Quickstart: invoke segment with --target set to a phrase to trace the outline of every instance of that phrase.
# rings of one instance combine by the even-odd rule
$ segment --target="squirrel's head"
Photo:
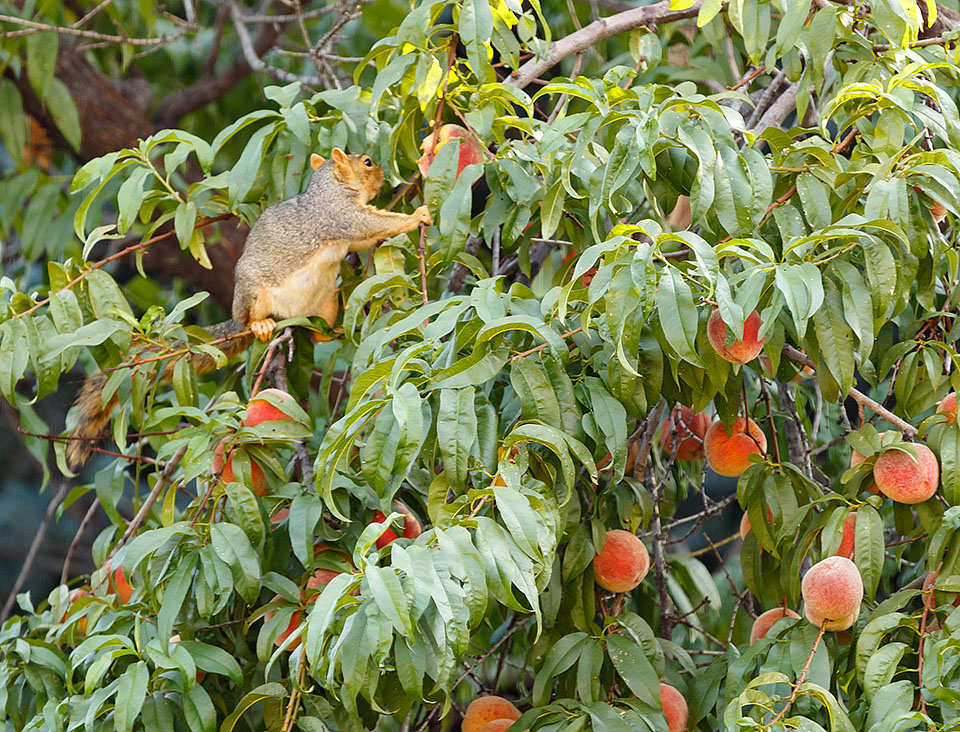
[[[356,193],[360,200],[365,203],[375,196],[384,181],[384,174],[382,169],[373,161],[369,155],[348,155],[338,148],[332,151],[333,177],[343,186]]]

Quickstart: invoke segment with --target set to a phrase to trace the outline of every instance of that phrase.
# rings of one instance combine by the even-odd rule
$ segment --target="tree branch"
[[[582,52],[602,41],[613,36],[631,31],[642,26],[653,26],[694,17],[698,14],[703,0],[699,0],[686,10],[671,10],[669,0],[664,0],[653,5],[631,9],[614,15],[601,18],[579,30],[551,43],[546,56],[541,59],[534,58],[524,64],[503,83],[522,88],[533,82],[542,74],[569,56]]]

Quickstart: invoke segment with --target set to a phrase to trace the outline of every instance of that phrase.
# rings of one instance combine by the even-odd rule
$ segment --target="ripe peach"
[[[842,533],[841,541],[837,551],[837,556],[840,556],[852,559],[854,555],[855,541],[855,529],[857,517],[857,512],[853,512],[848,514],[844,522]]]
[[[716,420],[708,429],[704,438],[704,452],[709,465],[718,474],[729,477],[739,477],[750,465],[749,455],[763,455],[767,447],[766,437],[759,425],[749,418],[737,417],[729,436],[721,420]]]
[[[509,720],[513,722],[521,716],[521,711],[509,701],[499,696],[491,695],[475,699],[469,704],[461,724],[461,732],[479,732],[489,723],[496,720]]]
[[[746,536],[750,531],[752,527],[748,513],[744,511],[740,523],[740,531],[741,539],[745,539]],[[768,505],[766,509],[767,521],[769,522],[773,522],[773,513]]]
[[[774,623],[778,620],[784,617],[800,619],[800,615],[787,608],[778,607],[767,611],[758,616],[754,621],[751,629],[750,640],[751,645],[760,639],[764,638]]]
[[[426,175],[432,162],[442,146],[447,143],[450,139],[457,138],[461,139],[456,176],[458,176],[467,165],[476,164],[483,162],[483,150],[475,137],[465,128],[456,124],[444,124],[436,136],[436,146],[434,149],[434,130],[429,130],[421,145],[424,154],[418,159],[417,164],[422,175]]]
[[[931,571],[925,577],[922,588],[923,593],[923,599],[925,606],[931,610],[937,609],[937,600],[933,588],[933,586],[938,576],[938,571]],[[948,601],[952,602],[953,607],[960,607],[960,593],[943,593]],[[950,595],[954,597],[950,601]]]
[[[864,461],[866,458],[854,449],[851,454],[850,463],[850,467],[854,467]],[[864,490],[875,495],[880,492],[875,480],[870,480],[869,483],[864,486]]]
[[[109,588],[108,592],[117,595],[123,605],[128,604],[134,591],[128,582],[121,566],[111,572],[111,566],[109,561],[103,565],[108,573]]]
[[[488,723],[481,728],[480,732],[503,732],[508,729],[514,724],[515,720],[509,719],[497,719],[499,720],[494,720]],[[525,729],[523,732],[527,732]]]
[[[79,588],[70,591],[68,598],[68,605],[60,619],[61,624],[65,622],[76,601],[80,598],[91,594],[87,589]],[[87,629],[87,619],[85,615],[78,622],[77,627],[80,634],[85,634]]]
[[[945,424],[952,424],[956,422],[957,418],[957,396],[956,392],[951,392],[944,397],[938,405],[937,412],[944,413],[940,419],[940,423]]]
[[[287,392],[279,389],[271,388],[260,392],[250,400],[243,423],[245,427],[254,427],[264,422],[289,420],[293,419],[283,407],[296,404],[294,397]],[[278,408],[264,398],[271,395],[282,406]]]
[[[606,531],[606,537],[602,548],[593,561],[595,581],[601,588],[615,592],[627,592],[637,587],[649,570],[650,562],[648,550],[640,539],[633,533],[619,529]]]
[[[235,478],[232,463],[234,450],[229,453],[225,463],[224,458],[225,441],[229,438],[224,438],[215,446],[212,468],[213,474],[219,474],[225,484],[234,482]],[[250,458],[250,470],[251,490],[258,496],[262,497],[268,494],[264,473],[254,459]]]
[[[830,626],[827,630],[842,630],[850,627],[858,614],[864,591],[861,576],[856,566],[849,558],[838,556],[831,556],[815,564],[804,576],[801,583],[801,590],[805,605],[804,612],[809,621],[820,626],[824,620],[837,622],[837,627]],[[843,625],[849,619],[849,624]]]
[[[823,627],[825,631],[845,631],[852,627],[859,615],[860,609],[859,604],[852,612],[837,619],[831,620],[820,614],[808,606],[804,606],[804,616],[810,623],[818,627]]]
[[[745,320],[744,329],[739,339],[734,338],[733,343],[727,346],[728,329],[718,310],[714,310],[708,321],[707,328],[707,338],[716,351],[723,359],[736,364],[744,364],[756,358],[762,350],[764,339],[758,337],[758,331],[763,324],[757,311],[753,311]]]
[[[422,529],[420,522],[413,513],[406,505],[399,501],[395,501],[394,504],[396,510],[404,515],[403,528],[401,535],[405,538],[414,539],[421,535]],[[392,529],[388,528],[376,541],[376,545],[378,549],[382,549],[388,544],[398,538],[396,533]],[[381,511],[377,510],[374,515],[374,518],[377,523],[382,523],[386,520],[386,516]]]
[[[710,417],[702,412],[694,415],[692,408],[681,405],[677,405],[671,413],[663,427],[661,445],[664,452],[671,456],[676,449],[676,459],[688,461],[702,459],[704,455],[703,439],[710,424]]]
[[[667,722],[669,732],[683,732],[686,730],[688,714],[688,707],[685,699],[679,691],[674,687],[661,681],[660,686],[661,701]]]
[[[917,459],[901,450],[888,450],[879,457],[874,466],[874,477],[881,492],[895,501],[906,504],[916,504],[927,500],[936,493],[939,480],[939,465],[933,452],[926,445],[915,443]]]

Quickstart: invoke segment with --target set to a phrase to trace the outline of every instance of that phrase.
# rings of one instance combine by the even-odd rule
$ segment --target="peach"
[[[65,622],[76,601],[80,598],[91,594],[87,589],[79,588],[70,591],[68,597],[68,606],[60,619],[61,624]],[[85,634],[87,629],[87,619],[85,615],[78,622],[77,626],[80,634]]]
[[[805,605],[804,612],[805,618],[812,624],[818,627],[823,627],[825,631],[845,631],[852,627],[859,615],[860,611],[859,605],[850,613],[837,619],[831,620],[813,610],[813,609]]]
[[[937,600],[933,590],[933,586],[938,576],[938,571],[931,571],[925,577],[922,588],[924,605],[931,610],[937,609]],[[946,599],[952,603],[953,607],[960,607],[960,593],[945,593]],[[949,600],[952,595],[953,599]]]
[[[850,467],[855,467],[864,461],[865,457],[854,449],[851,454],[850,463]],[[868,484],[863,489],[875,495],[880,492],[875,480],[870,480]]]
[[[480,732],[503,732],[508,729],[514,724],[515,720],[509,719],[501,719],[497,720],[494,720],[488,723],[481,728]],[[527,732],[525,729],[523,732]]]
[[[857,516],[856,512],[849,513],[844,522],[841,540],[836,555],[852,559],[854,555],[855,531]]]
[[[422,529],[420,522],[409,508],[404,504],[399,501],[395,501],[394,504],[396,510],[400,513],[404,514],[403,527],[401,535],[405,538],[414,539],[421,535]],[[382,549],[397,538],[397,534],[392,529],[388,528],[376,541],[376,545],[378,549]],[[374,515],[375,522],[382,523],[386,520],[386,516],[381,511],[377,510]]]
[[[845,557],[832,556],[822,560],[813,566],[804,576],[801,583],[801,590],[805,605],[804,612],[809,621],[819,626],[825,621],[837,621],[837,626],[828,627],[827,630],[842,630],[850,627],[858,614],[864,591],[860,574],[854,562]],[[849,619],[849,624],[842,625]]]
[[[495,695],[490,695],[475,699],[468,706],[461,724],[461,732],[479,732],[489,723],[496,720],[509,720],[511,724],[521,716],[519,709],[506,699]]]
[[[661,446],[664,452],[671,456],[676,449],[676,459],[689,461],[702,459],[704,455],[703,444],[703,439],[710,425],[710,417],[705,413],[694,414],[693,409],[682,405],[677,405],[663,426]]]
[[[228,438],[223,438],[214,449],[214,455],[212,463],[212,471],[220,476],[225,485],[234,481],[235,477],[232,462],[234,450],[230,451],[224,463],[224,454],[225,444]],[[250,470],[251,490],[258,496],[262,497],[268,494],[264,473],[254,459],[250,458]]]
[[[916,504],[927,500],[936,493],[939,480],[939,466],[936,456],[926,445],[915,443],[916,458],[901,450],[889,450],[880,455],[874,466],[874,478],[881,492],[894,501],[906,504]]]
[[[593,561],[595,581],[601,588],[614,592],[627,592],[637,587],[649,570],[650,562],[648,550],[640,539],[633,533],[619,529],[606,531],[606,537],[602,548]]]
[[[660,686],[661,701],[669,732],[683,732],[686,730],[688,714],[688,709],[686,701],[682,694],[674,687],[661,681]]]
[[[749,455],[763,455],[767,447],[766,437],[759,425],[749,418],[737,417],[729,436],[721,420],[716,420],[708,429],[704,438],[704,450],[707,462],[716,473],[729,477],[739,477],[750,465]]]
[[[791,609],[778,607],[767,611],[758,616],[754,621],[751,630],[749,641],[751,645],[760,639],[764,638],[774,623],[778,620],[785,617],[798,619],[801,617]]]
[[[956,392],[951,392],[944,397],[938,405],[937,410],[938,413],[944,413],[940,420],[940,423],[947,424],[952,424],[956,422],[957,418],[957,396]]]
[[[729,362],[737,364],[744,364],[756,358],[762,350],[764,339],[758,337],[758,332],[762,324],[759,314],[755,310],[746,318],[743,332],[739,339],[734,338],[732,344],[727,345],[728,329],[718,310],[714,310],[708,320],[707,329],[707,336],[710,343],[721,357]]]
[[[109,588],[108,593],[116,594],[124,606],[129,602],[133,593],[133,589],[129,584],[121,567],[111,571],[111,566],[109,561],[103,565],[108,574]]]
[[[302,622],[303,614],[301,610],[297,608],[294,612],[286,629],[279,634],[274,642],[277,647],[281,646],[296,630]],[[289,645],[287,650],[291,651],[299,647],[302,639],[298,638]],[[275,611],[269,611],[264,616],[264,621],[270,621],[275,615]],[[275,595],[270,602],[274,602],[282,599],[280,595]]]
[[[317,589],[321,590],[331,581],[343,572],[321,568],[315,571],[306,584],[307,589]]]
[[[289,405],[296,405],[294,397],[287,392],[279,389],[271,388],[260,392],[250,400],[243,423],[245,427],[254,427],[264,422],[290,420],[294,418],[288,413]],[[281,405],[279,408],[262,397],[272,396]]]
[[[476,138],[465,128],[456,124],[445,124],[440,128],[439,133],[435,136],[431,129],[421,143],[423,154],[416,163],[422,175],[426,175],[432,162],[442,146],[451,139],[460,138],[459,156],[456,176],[458,176],[467,165],[478,164],[483,161],[483,150]],[[436,138],[436,147],[433,145]]]

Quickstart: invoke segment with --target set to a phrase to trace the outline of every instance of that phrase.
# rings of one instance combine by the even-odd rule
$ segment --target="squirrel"
[[[250,230],[236,268],[231,320],[206,328],[214,340],[236,336],[217,345],[229,359],[247,349],[254,336],[264,342],[270,338],[278,320],[296,317],[320,316],[332,327],[339,312],[337,280],[341,263],[348,252],[365,250],[388,238],[412,230],[420,224],[432,224],[432,218],[425,205],[408,215],[383,210],[367,204],[384,182],[384,171],[367,155],[349,155],[336,147],[328,161],[315,154],[310,159],[314,173],[305,192],[266,208]],[[74,424],[66,450],[67,465],[74,472],[82,466],[105,431],[117,399],[115,395],[104,404],[102,393],[108,378],[100,371],[87,376],[73,409]],[[216,370],[216,361],[206,354],[191,354],[191,361],[198,374]],[[171,379],[177,358],[167,361],[161,379]]]

